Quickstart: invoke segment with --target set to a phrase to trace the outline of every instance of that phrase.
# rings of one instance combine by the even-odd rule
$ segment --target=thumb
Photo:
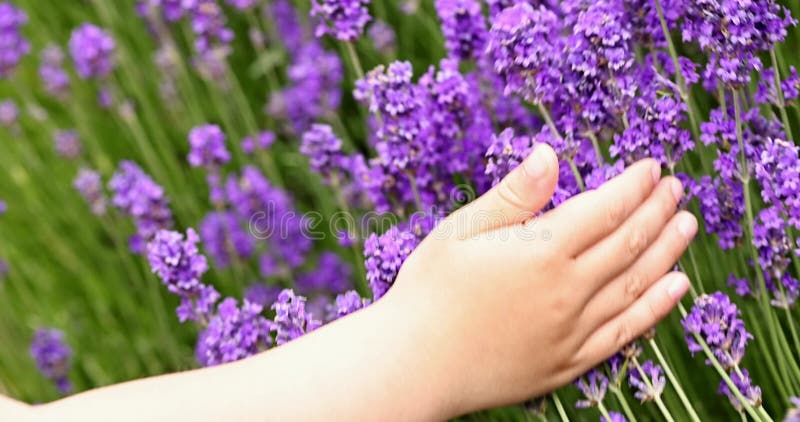
[[[554,192],[558,179],[558,159],[552,148],[548,144],[538,143],[532,153],[517,167],[512,171],[498,184],[488,192],[459,211],[454,217],[459,219],[458,227],[466,228],[466,235],[470,236],[508,226],[522,223],[530,219],[548,203]]]

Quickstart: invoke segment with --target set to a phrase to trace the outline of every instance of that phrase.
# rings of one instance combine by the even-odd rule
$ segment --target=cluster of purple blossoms
[[[746,369],[741,369],[741,372],[734,371],[730,375],[731,380],[746,401],[748,405],[754,408],[758,408],[762,404],[761,394],[761,390],[759,386],[753,385],[749,374]],[[718,390],[719,394],[725,395],[729,400],[732,405],[739,413],[743,413],[745,409],[743,404],[736,396],[725,381],[721,381]]]
[[[769,50],[786,36],[787,28],[795,23],[788,12],[774,0],[757,1],[747,0],[700,0],[687,2],[682,29],[682,33],[684,41],[696,41],[702,49],[708,52],[710,58],[705,74],[707,79],[720,81],[730,88],[739,88],[746,85],[750,80],[750,71],[761,71],[762,64],[758,56],[761,52]]]
[[[50,329],[40,328],[36,332],[30,346],[30,355],[34,360],[38,369],[46,377],[54,382],[58,390],[63,394],[69,394],[72,390],[72,386],[68,378],[69,369],[72,352],[71,348],[65,343],[63,331],[55,329]]]
[[[729,297],[720,292],[705,294],[696,298],[693,306],[688,314],[682,321],[689,350],[692,354],[704,351],[695,335],[705,342],[718,361],[727,369],[736,369],[744,356],[746,344],[753,337],[746,329],[738,308],[735,303],[731,302]]]
[[[753,97],[756,103],[761,104],[771,104],[777,106],[781,105],[780,95],[775,82],[775,70],[771,67],[761,72],[760,79]],[[797,100],[800,95],[800,77],[795,67],[790,65],[789,71],[790,73],[786,80],[780,81],[780,85],[783,96],[783,100],[786,104],[790,104]]]
[[[574,382],[575,386],[580,390],[584,397],[575,403],[575,408],[584,408],[595,407],[604,400],[608,388],[609,380],[602,372],[597,369],[592,369]]]
[[[0,125],[4,126],[8,128],[13,128],[16,124],[19,117],[19,110],[16,104],[13,100],[4,100],[0,102]]]
[[[389,289],[393,284],[405,259],[410,255],[419,243],[419,239],[413,232],[393,226],[386,233],[379,235],[373,233],[365,240],[364,249],[366,276],[375,301],[380,299]]]
[[[277,300],[278,296],[283,289],[279,286],[262,283],[256,283],[249,286],[245,291],[244,296],[244,300],[249,302],[260,305],[264,308],[268,308],[271,304]]]
[[[241,149],[245,154],[250,155],[257,151],[269,149],[275,141],[276,138],[274,133],[270,131],[263,131],[253,136],[244,137],[241,141]]]
[[[252,236],[242,228],[241,221],[235,213],[230,211],[208,213],[200,224],[199,231],[205,250],[212,258],[217,268],[226,268],[234,261],[241,259],[249,259],[255,251],[255,243]]]
[[[530,153],[533,147],[531,139],[525,136],[515,136],[513,129],[507,128],[498,135],[493,135],[490,146],[487,150],[485,155],[487,163],[485,170],[486,174],[492,178],[492,185],[496,185],[503,178],[521,163]]]
[[[110,203],[114,206],[133,219],[137,229],[137,235],[131,239],[131,249],[136,253],[144,253],[144,243],[150,240],[159,230],[169,228],[173,225],[172,213],[169,207],[169,202],[163,188],[157,184],[137,165],[130,161],[121,161],[118,171],[114,174],[109,182],[109,188],[114,193]]]
[[[451,59],[460,60],[480,59],[484,53],[487,37],[487,28],[486,19],[483,14],[481,1],[476,0],[435,0],[435,7],[438,15],[442,22],[441,26],[445,41],[445,46]]]
[[[272,95],[268,108],[269,112],[290,122],[292,130],[296,133],[303,133],[315,121],[331,113],[338,108],[341,101],[341,83],[343,79],[342,63],[337,54],[327,51],[317,41],[309,41],[292,52],[292,60],[287,69],[288,85],[281,91]]]
[[[741,220],[744,216],[744,194],[743,187],[738,181],[719,177],[713,179],[709,176],[704,176],[697,183],[693,195],[697,197],[701,214],[704,220],[707,234],[717,234],[719,246],[724,250],[732,249],[737,246],[744,236]]]
[[[7,2],[0,2],[0,78],[8,78],[14,71],[23,57],[27,55],[30,51],[30,43],[21,35],[21,27],[26,24],[28,19],[26,14],[11,3]]]
[[[115,48],[115,43],[112,37],[104,30],[90,23],[85,23],[72,32],[69,42],[69,50],[77,71],[78,75],[84,79],[102,79],[108,76],[112,72],[115,63],[113,55]]]
[[[72,130],[66,130],[64,131],[56,131],[53,136],[54,146],[56,151],[59,156],[69,159],[76,159],[81,155],[82,147],[80,140],[76,131]]]
[[[369,299],[363,298],[355,291],[350,290],[337,296],[328,316],[328,320],[333,320],[338,319],[367,307],[371,303]]]
[[[758,252],[758,264],[763,271],[767,287],[773,295],[772,306],[790,309],[800,294],[800,284],[787,269],[793,256],[800,253],[792,243],[788,233],[788,228],[777,207],[773,206],[762,210],[754,222],[753,231],[753,242]]]
[[[195,36],[194,44],[195,56],[193,60],[195,66],[204,77],[216,81],[223,80],[227,72],[226,61],[231,52],[230,44],[234,37],[234,32],[226,26],[226,18],[218,0],[182,0],[182,6],[190,18],[192,30]]]
[[[315,34],[318,37],[328,34],[341,41],[351,42],[360,37],[366,24],[371,20],[367,6],[371,0],[312,0],[310,13],[311,17],[315,19],[317,23]]]
[[[158,231],[147,245],[147,257],[153,273],[157,274],[170,293],[180,296],[181,303],[177,310],[177,314],[181,322],[188,320],[199,322],[207,321],[220,295],[213,287],[203,284],[201,280],[202,275],[208,270],[207,260],[198,250],[197,243],[201,240],[192,228],[186,231],[186,236],[178,232],[165,230]]]
[[[601,415],[600,420],[600,422],[627,422],[627,420],[624,415],[618,412],[614,411],[609,411],[607,419],[605,415]]]
[[[265,350],[271,346],[272,340],[270,332],[272,328],[272,323],[261,315],[262,306],[245,300],[240,308],[234,298],[227,298],[219,303],[216,314],[210,319],[206,328],[199,336],[195,352],[197,360],[202,366],[212,366],[235,361],[251,356]]]
[[[302,45],[306,42],[308,37],[297,13],[297,12],[289,0],[275,0],[269,3],[269,8],[265,10],[265,16],[272,20],[278,32],[281,41],[289,52],[299,51]]]
[[[373,45],[377,51],[385,55],[393,55],[396,49],[396,35],[394,29],[382,20],[376,20],[371,24],[367,30],[367,34]]]
[[[638,367],[629,371],[629,382],[631,387],[635,389],[634,393],[634,397],[638,399],[643,403],[648,401],[652,401],[661,396],[666,385],[666,381],[664,375],[663,370],[658,364],[654,364],[651,360],[647,360]]]
[[[492,61],[494,71],[503,79],[505,95],[513,93],[518,94],[527,101],[534,104],[554,102],[561,85],[561,66],[563,51],[562,39],[560,32],[562,28],[556,14],[542,6],[535,8],[524,2],[505,9],[494,18],[488,40],[486,50]]]
[[[63,66],[64,58],[64,54],[60,48],[56,45],[51,44],[44,48],[40,54],[40,61],[39,74],[40,78],[44,84],[45,90],[51,95],[59,99],[64,99],[68,96],[70,84],[69,77]]]
[[[276,335],[275,338],[276,345],[280,346],[305,334],[318,328],[321,324],[319,320],[313,315],[306,311],[306,299],[301,296],[297,296],[291,289],[285,289],[279,294],[278,299],[271,307],[275,312],[274,324],[272,328]]]
[[[190,147],[190,151],[187,157],[189,164],[193,167],[204,167],[208,169],[216,169],[230,161],[230,153],[226,148],[225,143],[226,137],[219,126],[207,124],[193,128],[190,132],[188,138]]]
[[[103,189],[101,176],[98,172],[84,168],[81,168],[73,182],[73,186],[87,202],[93,214],[100,216],[105,215],[106,211],[106,198]]]
[[[336,295],[344,292],[352,287],[352,269],[350,265],[333,252],[324,252],[320,256],[314,270],[299,276],[296,281],[296,288],[299,293],[308,296],[317,293]]]
[[[776,138],[766,141],[755,166],[755,176],[761,187],[762,198],[766,203],[779,207],[790,225],[800,229],[800,150],[797,145]]]
[[[135,6],[137,13],[141,16],[148,19],[159,18],[166,22],[175,22],[181,19],[184,15],[185,10],[182,4],[183,0],[138,0]]]
[[[343,156],[342,151],[342,142],[335,134],[331,126],[323,124],[313,124],[310,129],[303,134],[300,148],[300,152],[304,154],[309,158],[311,169],[319,174],[328,181],[332,181],[337,171],[341,168]]]

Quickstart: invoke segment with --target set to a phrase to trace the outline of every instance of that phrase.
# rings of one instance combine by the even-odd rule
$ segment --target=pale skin
[[[697,221],[689,212],[674,212],[684,191],[677,178],[661,178],[660,166],[653,160],[640,161],[597,190],[578,195],[556,209],[533,217],[549,200],[557,183],[558,163],[552,148],[541,145],[494,189],[443,221],[406,261],[392,289],[374,305],[325,326],[290,343],[235,363],[123,383],[86,392],[35,408],[0,396],[0,420],[29,421],[129,421],[396,420],[442,420],[477,410],[521,402],[567,384],[664,319],[690,287],[685,275],[670,271],[697,231]]]

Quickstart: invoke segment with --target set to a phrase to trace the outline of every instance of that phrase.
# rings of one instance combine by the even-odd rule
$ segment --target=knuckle
[[[626,213],[626,205],[624,201],[616,200],[607,205],[606,210],[606,220],[609,228],[613,229],[619,226],[622,222]]]
[[[526,209],[526,202],[524,193],[520,191],[520,189],[515,181],[515,179],[512,175],[503,180],[497,187],[497,192],[501,200],[518,209]]]
[[[616,327],[615,338],[615,350],[619,350],[625,346],[633,340],[633,334],[629,323],[625,321],[621,321]]]
[[[625,297],[628,299],[629,303],[637,299],[644,291],[647,286],[646,279],[637,272],[631,272],[625,276],[624,286],[625,288]]]
[[[639,256],[644,250],[648,243],[648,239],[647,232],[639,227],[635,226],[630,230],[628,235],[626,244],[628,253],[633,257]]]

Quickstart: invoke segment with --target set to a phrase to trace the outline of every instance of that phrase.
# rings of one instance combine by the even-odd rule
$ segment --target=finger
[[[583,193],[572,198],[542,218],[554,227],[560,227],[561,233],[554,233],[554,239],[563,244],[570,256],[576,256],[618,228],[650,194],[661,176],[661,168],[657,161],[649,158],[635,163],[622,174],[610,180],[596,190]]]
[[[579,351],[577,357],[580,362],[590,367],[606,359],[653,327],[673,309],[689,288],[689,282],[685,275],[676,272],[663,277],[625,311],[603,325],[590,335]]]
[[[642,253],[656,240],[668,222],[675,214],[678,202],[683,195],[682,185],[678,179],[670,177],[661,181],[650,196],[619,229],[584,252],[576,258],[577,270],[583,275],[581,289],[586,292],[587,298],[592,296],[609,281],[624,271],[639,258]],[[610,260],[609,256],[616,257]]]
[[[589,329],[593,329],[603,324],[625,310],[633,303],[658,280],[673,267],[687,247],[697,231],[697,219],[691,214],[684,211],[674,216],[667,227],[649,249],[629,268],[605,286],[595,295],[590,299],[584,311],[586,324]]]
[[[454,214],[452,218],[459,220],[460,235],[472,236],[503,227],[524,222],[531,218],[548,203],[554,192],[558,178],[558,159],[552,148],[546,144],[538,143],[531,154],[517,167],[512,171],[497,185],[488,192]]]

